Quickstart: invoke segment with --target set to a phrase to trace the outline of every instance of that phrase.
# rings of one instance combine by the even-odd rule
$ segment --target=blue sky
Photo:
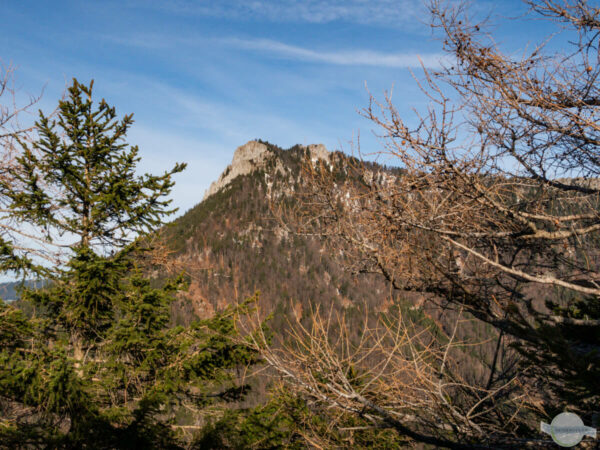
[[[136,121],[129,135],[129,143],[140,145],[144,171],[160,172],[178,161],[188,162],[188,169],[176,179],[173,201],[183,212],[201,201],[205,189],[229,163],[236,147],[257,137],[286,148],[295,144],[324,143],[329,149],[350,148],[348,143],[360,133],[363,152],[379,148],[370,123],[356,112],[367,104],[365,82],[376,97],[394,85],[394,98],[399,111],[411,114],[411,108],[426,105],[411,76],[411,68],[419,74],[419,57],[427,66],[435,66],[441,55],[440,43],[432,37],[421,2],[408,0],[285,0],[155,1],[149,0],[95,1],[2,1],[0,20],[0,61],[18,66],[17,77],[22,93],[35,93],[46,86],[39,107],[50,112],[73,76],[86,82],[94,77],[97,99],[103,97],[122,114],[134,112]],[[540,36],[542,26],[534,22],[523,28],[518,22],[502,23],[496,32],[511,50],[517,51]],[[480,0],[473,3],[474,11],[492,11],[500,17],[518,15],[526,9],[520,1],[493,2]]]

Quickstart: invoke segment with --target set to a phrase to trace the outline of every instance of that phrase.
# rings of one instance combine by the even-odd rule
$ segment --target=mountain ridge
[[[270,311],[308,311],[314,303],[334,304],[341,309],[361,304],[375,293],[382,296],[386,289],[385,281],[372,274],[369,281],[359,283],[336,263],[316,237],[292,235],[278,223],[271,212],[271,203],[290,204],[297,201],[296,195],[302,186],[302,166],[308,158],[314,163],[321,158],[332,168],[348,158],[337,152],[330,152],[321,144],[305,146],[297,145],[286,150],[264,141],[251,141],[237,148],[232,162],[200,203],[177,219],[165,229],[165,238],[179,266],[186,268],[191,277],[190,289],[182,298],[179,307],[185,314],[208,315],[230,303],[238,302],[260,290],[262,307]]]
[[[239,176],[248,174],[265,167],[267,161],[277,157],[272,148],[262,141],[258,140],[252,140],[238,147],[235,151],[231,162],[221,174],[217,180],[212,182],[210,186],[205,192],[203,200],[221,190]],[[319,158],[328,162],[330,153],[323,144],[312,144],[305,147],[300,145],[300,147],[306,148],[312,161],[316,162]],[[281,172],[284,170],[279,159],[277,164],[274,170]]]
[[[186,324],[194,318],[207,318],[231,305],[240,303],[259,292],[257,305],[262,316],[270,315],[268,325],[277,341],[286,341],[290,326],[296,319],[309,328],[312,315],[317,309],[342,316],[358,340],[365,317],[375,318],[381,315],[400,316],[449,335],[458,316],[457,312],[444,307],[426,295],[413,292],[394,290],[380,273],[351,273],[344,248],[330,248],[319,235],[297,233],[281,224],[283,217],[276,217],[278,208],[296,207],[301,202],[307,162],[315,164],[322,148],[297,145],[285,150],[267,142],[259,141],[268,148],[270,157],[265,159],[251,171],[235,177],[165,228],[163,237],[176,267],[184,269],[189,278],[189,290],[181,293],[172,308],[172,321],[176,324]],[[456,339],[485,341],[476,352],[467,347],[462,357],[471,376],[483,377],[494,351],[493,330],[486,324],[472,318],[457,331]],[[327,163],[336,180],[335,197],[346,202],[344,183],[365,182],[349,169],[350,164],[364,164],[340,152],[327,152]],[[390,183],[400,174],[399,169],[366,162],[369,176],[377,176]]]

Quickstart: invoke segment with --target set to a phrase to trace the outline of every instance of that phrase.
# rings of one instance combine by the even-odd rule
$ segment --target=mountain
[[[239,302],[259,291],[261,311],[272,313],[271,328],[282,337],[293,318],[307,319],[312,309],[343,311],[350,327],[356,324],[357,334],[366,308],[373,314],[386,313],[392,308],[400,308],[405,316],[451,333],[456,316],[454,312],[439,308],[419,294],[393,291],[381,275],[373,274],[354,275],[343,269],[344,249],[328,249],[319,237],[292,233],[283,225],[274,211],[297,204],[303,185],[303,163],[322,161],[338,176],[340,189],[344,182],[348,182],[349,171],[344,169],[353,159],[339,152],[328,152],[323,145],[295,146],[285,150],[267,142],[252,141],[236,149],[232,162],[206,192],[204,200],[164,229],[165,240],[177,267],[185,268],[191,279],[189,290],[174,305],[174,321],[184,324],[194,317],[206,317],[230,304]],[[461,327],[458,338],[486,340],[494,335],[491,327],[473,319],[471,324]],[[489,343],[478,348],[477,353],[468,355],[470,371],[483,375],[485,362],[494,351],[493,338]],[[392,180],[400,174],[399,170],[369,163],[370,170]],[[337,195],[343,200],[344,194],[340,191]]]
[[[298,318],[307,326],[312,312],[316,307],[327,313],[331,310],[344,313],[345,323],[356,339],[360,339],[366,308],[372,317],[401,310],[404,317],[430,329],[441,329],[450,335],[457,315],[453,311],[440,309],[419,294],[393,291],[381,275],[373,274],[353,274],[343,268],[345,249],[327,247],[319,236],[290,232],[297,227],[280,219],[295,219],[277,214],[280,208],[292,207],[301,202],[305,182],[306,164],[324,163],[336,176],[336,196],[344,202],[344,183],[361,182],[349,175],[348,165],[357,161],[339,152],[329,152],[323,145],[295,146],[285,150],[267,142],[251,141],[236,149],[231,163],[208,189],[200,203],[163,228],[160,235],[166,249],[168,262],[151,275],[158,279],[185,269],[189,279],[189,287],[172,306],[172,321],[176,324],[189,324],[194,318],[208,318],[229,305],[239,303],[260,290],[259,303],[262,314],[272,314],[267,326],[273,331],[275,346],[288,337],[289,323]],[[471,378],[483,378],[493,357],[495,345],[493,329],[473,319],[470,324],[464,324],[456,336],[458,340],[487,341],[484,345],[459,349],[463,369]],[[238,406],[243,408],[263,403],[267,397],[268,380],[261,371],[261,376],[250,377],[248,383],[252,385],[252,394]],[[367,165],[371,171],[391,182],[401,173],[397,170],[372,163]]]
[[[338,152],[330,153],[323,145],[295,146],[286,150],[262,141],[251,141],[235,150],[232,162],[206,192],[204,200],[168,226],[164,234],[173,259],[190,274],[191,282],[189,290],[176,306],[176,320],[185,321],[194,316],[205,317],[229,304],[240,301],[260,290],[260,304],[263,309],[274,313],[274,328],[283,328],[290,314],[304,315],[314,305],[352,310],[366,303],[378,309],[383,308],[388,289],[383,280],[375,276],[357,279],[344,271],[316,237],[290,234],[276,219],[271,207],[292,204],[302,184],[302,162],[308,157],[314,162],[321,160],[332,167],[347,158]]]
[[[45,281],[39,280],[25,280],[24,282],[20,281],[15,281],[0,283],[0,299],[6,302],[11,302],[19,300],[19,289],[23,283],[26,287],[39,288],[43,287]]]
[[[354,275],[343,269],[344,249],[329,249],[318,236],[291,233],[274,211],[297,204],[304,184],[303,164],[321,161],[338,175],[339,186],[348,181],[349,171],[345,169],[353,159],[340,152],[330,152],[322,145],[297,145],[285,150],[267,142],[258,140],[249,142],[236,149],[231,163],[205,193],[202,201],[162,229],[162,238],[169,254],[170,267],[178,271],[185,270],[190,280],[189,289],[180,295],[172,310],[174,323],[189,323],[195,318],[206,318],[229,305],[240,302],[259,291],[260,310],[273,315],[269,326],[277,333],[282,334],[292,318],[307,319],[314,308],[343,311],[349,325],[359,325],[366,308],[373,313],[386,313],[392,308],[401,308],[411,319],[433,318],[431,325],[451,332],[454,312],[439,309],[421,295],[408,292],[393,292],[382,276],[375,274]],[[489,337],[490,327],[473,320],[473,327],[461,327],[462,337]],[[400,171],[369,162],[371,171],[393,180]],[[0,284],[0,297],[10,300],[19,298],[15,291],[16,283]],[[157,278],[164,276],[166,272],[163,268],[152,275]],[[492,349],[481,349],[486,354]],[[341,190],[338,197],[345,198]]]
[[[176,267],[184,269],[190,276],[190,288],[174,306],[175,322],[189,322],[194,317],[206,318],[229,304],[240,302],[260,290],[260,304],[267,312],[276,312],[275,319],[279,328],[292,311],[301,316],[313,305],[350,309],[366,303],[380,309],[389,290],[383,280],[373,276],[359,280],[345,273],[319,240],[313,237],[290,234],[275,218],[271,210],[273,205],[294,203],[302,184],[302,164],[307,156],[314,162],[321,160],[332,167],[348,158],[339,152],[329,152],[323,145],[295,146],[286,150],[263,141],[250,141],[236,149],[231,163],[205,193],[202,201],[163,229],[164,238]],[[7,284],[5,288],[9,299],[18,298],[12,286]],[[158,272],[154,276],[160,278],[162,274]]]
[[[20,283],[18,282],[5,282],[0,284],[0,299],[5,300],[3,301],[9,302],[16,301],[19,297],[17,292],[17,288]]]

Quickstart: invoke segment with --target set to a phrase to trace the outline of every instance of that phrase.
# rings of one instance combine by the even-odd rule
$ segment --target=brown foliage
[[[326,411],[329,432],[353,432],[359,430],[391,428],[411,440],[451,448],[470,448],[465,442],[493,442],[509,445],[527,442],[512,435],[524,415],[521,411],[536,403],[522,387],[517,376],[508,377],[500,383],[476,385],[460,366],[470,361],[463,354],[482,343],[457,340],[457,329],[466,319],[459,315],[450,334],[445,336],[433,323],[415,321],[402,313],[370,316],[365,310],[360,330],[352,329],[343,313],[336,313],[332,307],[327,314],[317,308],[311,312],[311,321],[305,325],[298,317],[290,318],[286,342],[280,347],[272,347],[263,333],[252,335],[253,343],[265,360],[294,392],[308,400],[311,409]],[[327,432],[311,427],[310,422],[304,424],[304,436],[311,445],[327,449],[334,445]],[[362,418],[362,426],[346,427],[349,415]]]
[[[521,361],[526,370],[498,371],[494,360],[489,366],[489,379],[498,384],[459,383],[461,407],[446,404],[434,381],[454,383],[453,375],[444,374],[444,347],[406,355],[399,349],[413,339],[399,321],[397,338],[389,345],[370,329],[369,350],[380,354],[369,377],[386,382],[370,384],[379,403],[350,388],[335,364],[349,363],[352,358],[330,344],[321,316],[315,316],[312,327],[295,336],[294,343],[309,342],[304,350],[288,349],[284,356],[268,355],[277,368],[296,364],[289,375],[307,393],[333,406],[365,417],[365,409],[385,423],[387,391],[393,392],[398,402],[414,405],[418,425],[409,431],[422,433],[428,439],[436,435],[426,417],[439,416],[452,428],[454,443],[466,439],[489,443],[513,432],[501,426],[506,406],[494,401],[476,414],[479,424],[468,411],[483,398],[495,398],[508,385],[515,387],[515,397],[540,413],[568,408],[590,418],[599,394],[592,375],[598,371],[598,336],[594,331],[600,324],[600,254],[597,249],[600,229],[599,91],[600,10],[578,0],[529,2],[531,14],[556,24],[565,45],[563,54],[550,54],[542,43],[517,59],[503,52],[487,32],[486,22],[471,22],[464,4],[434,0],[429,3],[433,28],[440,33],[450,62],[437,71],[424,70],[424,78],[416,81],[430,102],[426,111],[417,113],[417,126],[410,126],[394,106],[389,93],[381,102],[372,97],[362,114],[377,126],[385,148],[380,152],[394,158],[402,173],[393,173],[358,161],[333,170],[322,164],[306,163],[307,192],[299,207],[288,213],[309,232],[326,236],[332,248],[344,250],[343,260],[354,273],[382,273],[395,289],[434,295],[428,300],[469,314],[491,325],[506,339],[500,345],[513,344],[530,359]],[[514,404],[509,407],[525,427],[528,422],[526,411]],[[399,365],[385,377],[376,368],[386,360]],[[313,362],[327,382],[309,380]],[[422,397],[415,397],[407,386],[417,386]],[[342,182],[336,170],[350,175]],[[432,368],[423,361],[436,361],[438,365]]]

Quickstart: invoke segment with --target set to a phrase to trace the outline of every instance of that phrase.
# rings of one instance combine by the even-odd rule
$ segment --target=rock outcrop
[[[224,188],[233,180],[239,176],[248,174],[256,170],[264,168],[269,161],[277,156],[267,145],[257,141],[250,141],[235,150],[231,164],[226,168],[217,181],[213,182],[205,193],[203,200],[214,194]],[[306,147],[310,154],[311,160],[314,162],[319,159],[323,159],[329,162],[329,152],[323,144],[313,144]],[[283,172],[283,167],[280,161],[276,161],[275,170]]]
[[[250,173],[258,168],[264,167],[265,161],[274,155],[265,144],[255,141],[251,141],[239,147],[235,151],[231,164],[226,168],[217,181],[213,182],[205,193],[204,199],[214,194],[222,189],[238,176]]]
[[[326,147],[322,144],[312,144],[307,147],[310,153],[312,162],[316,162],[319,158],[329,162],[329,152]]]

